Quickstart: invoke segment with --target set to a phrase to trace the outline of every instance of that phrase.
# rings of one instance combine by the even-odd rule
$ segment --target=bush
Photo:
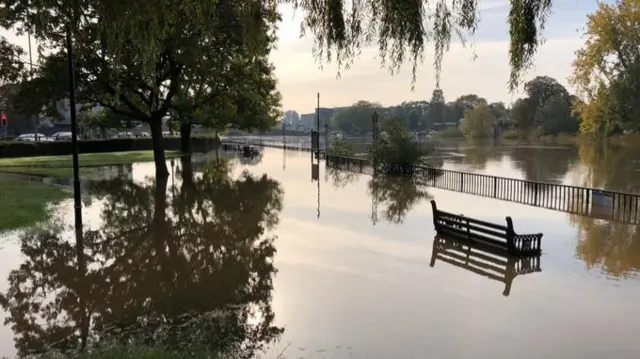
[[[382,123],[380,135],[374,142],[371,152],[371,158],[375,167],[385,173],[412,173],[414,166],[422,164],[423,158],[427,153],[425,147],[415,140],[413,134],[406,126],[405,122],[401,119],[390,119]]]
[[[331,144],[331,145],[327,150],[327,154],[331,155],[336,156],[348,157],[355,156],[357,152],[355,144],[353,142],[342,139],[335,139]]]
[[[517,140],[522,138],[522,134],[518,131],[513,129],[508,129],[510,130],[504,130],[501,135],[501,138],[509,140]]]
[[[440,138],[464,138],[464,135],[460,129],[456,127],[451,127],[438,132],[436,136]]]
[[[72,154],[72,149],[71,142],[67,141],[45,142],[27,142],[7,141],[5,142],[0,142],[0,158],[15,157],[24,157]],[[94,153],[117,152],[145,150],[153,150],[152,138],[133,138],[131,139],[84,140],[79,142],[79,153]],[[193,148],[199,151],[206,151],[216,147],[216,142],[214,138],[196,137],[191,139]],[[166,149],[180,149],[180,138],[170,137],[163,140]]]

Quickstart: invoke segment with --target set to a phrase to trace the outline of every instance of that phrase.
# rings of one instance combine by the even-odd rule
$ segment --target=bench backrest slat
[[[508,230],[507,226],[497,224],[479,220],[472,218],[454,214],[444,211],[438,210],[437,217],[441,218],[444,216],[448,217],[455,218],[462,221],[471,223],[503,231],[507,231]]]

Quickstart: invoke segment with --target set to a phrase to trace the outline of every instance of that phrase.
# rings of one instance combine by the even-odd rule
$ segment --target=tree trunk
[[[162,135],[162,123],[161,119],[152,119],[150,125],[152,138],[154,159],[156,170],[156,177],[168,177],[169,173],[166,162],[164,149],[164,145]]]
[[[180,126],[181,151],[184,155],[185,154],[191,153],[191,124],[192,123],[188,122],[181,121]]]
[[[182,186],[182,191],[186,193],[195,188],[193,167],[192,160],[192,156],[181,156],[181,168]]]

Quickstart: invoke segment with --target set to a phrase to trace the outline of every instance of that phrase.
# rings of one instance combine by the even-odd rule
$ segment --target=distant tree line
[[[575,134],[579,127],[579,119],[572,110],[579,100],[554,79],[546,76],[539,76],[525,84],[526,97],[516,100],[510,107],[501,102],[489,103],[486,99],[476,94],[466,94],[446,103],[444,93],[441,89],[434,89],[430,101],[408,101],[395,106],[384,107],[378,103],[361,100],[348,107],[337,109],[330,122],[330,129],[354,135],[365,135],[373,132],[373,115],[375,111],[383,118],[399,118],[403,120],[407,128],[416,133],[426,133],[432,131],[440,131],[461,137],[486,138],[498,131],[502,132],[511,130],[524,137],[534,134],[543,136],[564,133]],[[300,115],[294,111],[286,111],[282,119],[286,125],[294,125],[300,122]]]
[[[434,89],[430,101],[413,101],[386,108],[367,101],[360,101],[335,115],[331,124],[334,129],[350,133],[360,134],[371,132],[371,115],[374,110],[386,116],[403,118],[408,128],[415,132],[440,130],[451,135],[478,138],[499,134],[523,137],[555,136],[562,134],[577,134],[600,137],[640,131],[640,36],[640,8],[634,0],[619,0],[611,4],[599,3],[596,11],[588,17],[585,44],[576,52],[572,75],[568,81],[577,89],[576,95],[572,94],[556,80],[547,76],[539,76],[524,84],[525,96],[508,106],[501,102],[491,103],[475,93],[461,96],[452,102],[446,102],[442,89]]]

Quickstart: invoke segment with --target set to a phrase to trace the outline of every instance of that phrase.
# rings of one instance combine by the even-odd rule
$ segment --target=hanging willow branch
[[[443,57],[451,43],[452,35],[457,36],[464,44],[475,34],[479,20],[479,6],[482,0],[281,0],[304,11],[304,18],[301,28],[302,34],[311,33],[315,41],[314,54],[320,63],[335,61],[340,69],[349,68],[355,58],[360,54],[362,47],[377,41],[383,66],[388,68],[391,73],[397,73],[402,65],[408,61],[412,64],[412,88],[415,84],[417,68],[422,63],[426,43],[432,42],[434,47],[434,65],[436,72],[436,81],[439,86]],[[509,58],[511,69],[509,84],[510,90],[515,90],[520,82],[521,74],[531,66],[536,50],[542,41],[540,34],[551,8],[552,0],[510,0],[510,11],[508,17],[510,41]]]

